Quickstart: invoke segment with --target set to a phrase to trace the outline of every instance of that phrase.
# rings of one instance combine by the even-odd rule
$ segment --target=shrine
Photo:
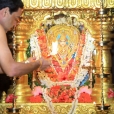
[[[36,56],[37,60],[38,58],[43,57],[50,59],[52,64],[49,68],[44,71],[33,71],[32,73],[21,76],[19,79],[13,79],[13,84],[8,91],[10,95],[13,91],[17,97],[13,103],[5,103],[5,99],[7,96],[3,91],[3,93],[0,105],[0,114],[14,114],[12,113],[21,114],[114,114],[114,109],[113,98],[108,98],[109,89],[113,90],[114,86],[113,83],[114,75],[112,71],[112,58],[111,51],[114,44],[113,37],[114,39],[114,1],[110,0],[104,1],[106,0],[22,0],[24,3],[24,11],[21,18],[21,22],[18,25],[13,32],[13,40],[12,45],[14,53],[13,52],[16,61],[19,62],[26,60],[29,56]]]

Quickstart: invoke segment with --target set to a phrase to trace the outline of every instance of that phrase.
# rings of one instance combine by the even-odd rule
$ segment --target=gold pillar
[[[28,35],[30,27],[30,25],[31,21],[27,19],[25,18],[27,17],[23,18],[21,22],[16,29],[15,32],[16,48],[16,52],[15,50],[16,54],[16,61],[18,62],[25,61],[27,59],[26,52],[28,45],[27,41],[28,39]],[[19,78],[16,83],[17,83],[15,91],[16,96],[18,96],[16,100],[17,103],[26,102],[24,103],[29,102],[29,99],[31,95],[32,95],[30,86],[28,84],[28,75],[26,74],[27,75],[23,75],[20,77]]]
[[[94,30],[96,31],[96,35],[95,33],[93,36],[95,39],[95,51],[94,55],[95,67],[96,68],[95,71],[95,84],[93,90],[92,97],[95,102],[100,103],[101,103],[101,96],[102,98],[101,93],[102,89],[101,82],[101,78],[98,76],[103,73],[102,72],[103,69],[104,78],[103,86],[104,88],[103,87],[104,101],[106,103],[111,101],[108,98],[107,92],[109,88],[113,87],[112,80],[112,75],[111,70],[112,64],[111,55],[110,51],[113,43],[111,40],[111,38],[113,38],[114,33],[111,33],[112,29],[111,28],[112,24],[111,26],[112,22],[111,19],[108,15],[107,13],[107,15],[103,15],[102,24],[102,28],[101,27],[100,18],[101,17],[96,18],[96,19],[93,23]],[[103,41],[101,41],[101,37],[104,37],[103,38]],[[102,35],[101,30],[102,29],[103,35],[103,36]],[[103,45],[101,50],[101,46],[99,45]],[[103,68],[102,67],[103,64]]]

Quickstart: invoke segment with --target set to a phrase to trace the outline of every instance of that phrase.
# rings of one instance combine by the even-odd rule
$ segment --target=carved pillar
[[[111,70],[112,64],[111,55],[110,51],[113,43],[111,40],[113,38],[114,34],[112,32],[111,34],[112,28],[112,23],[111,18],[107,15],[103,15],[102,30],[101,29],[100,17],[96,18],[97,19],[93,22],[92,23],[94,24],[92,24],[96,32],[97,33],[92,36],[95,38],[95,51],[94,55],[95,67],[96,68],[95,73],[95,78],[96,82],[94,88],[93,87],[93,92],[92,96],[95,102],[100,103],[101,103],[101,88],[102,90],[100,83],[101,85],[101,77],[100,79],[99,74],[102,74],[102,70],[103,70],[104,78],[103,87],[104,85],[103,91],[104,89],[104,100],[105,102],[109,102],[107,98],[107,90],[111,87],[113,86],[112,81],[112,75]],[[103,41],[101,41],[101,36],[102,38],[101,32],[103,32]],[[101,65],[101,63],[103,65],[103,69]],[[101,50],[101,45],[103,45],[102,48]],[[101,51],[102,49],[102,53]],[[102,62],[103,60],[103,64]]]
[[[28,45],[27,41],[28,39],[28,35],[30,27],[31,27],[30,24],[32,25],[31,20],[30,18],[29,20],[25,17],[24,17],[21,22],[18,26],[15,31],[17,32],[15,32],[16,46],[17,46],[16,51],[16,61],[19,62],[23,61],[27,59],[26,52]],[[29,102],[29,97],[32,95],[31,92],[30,86],[28,84],[28,76],[27,74],[22,76],[17,80],[17,85],[16,87],[15,94],[18,96],[16,102]]]

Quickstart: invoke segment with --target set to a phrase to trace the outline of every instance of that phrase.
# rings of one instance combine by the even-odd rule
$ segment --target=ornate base
[[[21,110],[19,114],[51,114],[50,110],[48,109],[50,108],[48,108],[46,103],[22,103],[24,104],[20,103],[22,104],[17,103],[17,108],[21,108]],[[97,113],[95,109],[96,108],[94,104],[92,103],[79,103],[77,108],[75,114],[99,114]],[[71,104],[69,103],[56,103],[54,104],[55,108],[56,112],[57,110],[57,114],[68,114],[69,111],[71,107]],[[7,104],[1,103],[0,106],[0,114],[8,114],[10,113],[7,113],[7,109],[9,106],[9,108],[13,105],[9,103]],[[112,103],[110,108],[110,112],[107,114],[114,114],[114,104]],[[103,113],[98,113],[101,114]]]
[[[22,108],[7,108],[7,113],[10,114],[19,114],[21,109]]]
[[[105,105],[97,104],[96,105],[96,112],[99,114],[108,114],[110,111],[110,105],[106,104]]]

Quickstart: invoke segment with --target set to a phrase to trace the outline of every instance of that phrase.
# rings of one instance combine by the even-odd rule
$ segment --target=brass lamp
[[[103,48],[104,44],[103,39],[104,38],[103,35],[103,16],[107,14],[107,9],[104,9],[103,6],[103,2],[104,4],[103,0],[101,0],[101,7],[99,11],[101,26],[101,32],[100,30],[101,35],[101,39],[99,43],[101,54],[101,71],[99,75],[98,73],[98,75],[101,80],[101,104],[96,104],[96,110],[97,114],[108,114],[110,111],[110,105],[104,103],[104,90],[103,92],[104,88],[103,85],[104,81],[104,77],[105,79],[109,74],[104,73],[103,66],[103,55],[102,57],[103,53]]]
[[[11,108],[7,108],[7,110],[8,114],[19,114],[21,108],[17,108],[16,105],[15,90],[16,82],[16,78],[13,78],[13,91],[14,97],[13,101],[12,106]]]
[[[11,108],[7,108],[7,113],[10,114],[19,114],[21,108],[17,108],[16,105],[16,99],[15,95],[16,81],[17,80],[14,76],[13,81],[12,93],[14,96],[12,106]],[[16,47],[15,40],[15,32],[13,32],[13,47],[12,45],[13,51],[13,57],[15,60],[15,51]]]

